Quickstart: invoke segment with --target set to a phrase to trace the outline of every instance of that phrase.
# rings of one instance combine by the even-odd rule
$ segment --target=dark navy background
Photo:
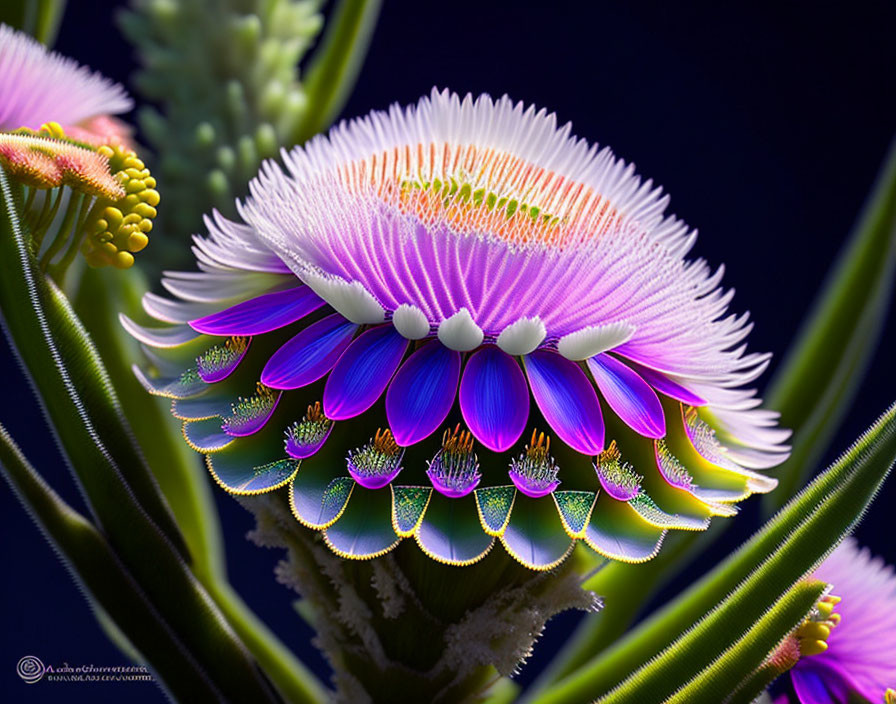
[[[357,88],[344,114],[351,117],[393,102],[410,103],[435,85],[461,91],[502,93],[555,110],[562,121],[573,120],[575,134],[607,144],[672,194],[672,210],[702,231],[694,253],[727,267],[726,284],[737,288],[734,311],[751,310],[757,326],[750,339],[753,350],[772,350],[779,361],[861,206],[896,127],[896,45],[892,38],[896,9],[892,3],[802,3],[761,10],[752,5],[655,3],[480,2],[461,0],[445,3],[387,0]],[[24,685],[14,673],[17,659],[30,653],[51,664],[125,665],[125,660],[103,636],[65,570],[6,487],[0,483],[0,632],[0,700],[11,702],[159,702],[163,697],[152,685]],[[243,539],[252,517],[216,488],[233,584],[253,607],[303,659],[326,672],[309,641],[311,634],[290,609],[294,595],[273,580],[277,553],[256,548]],[[27,387],[2,344],[3,391],[0,418],[46,478],[73,505],[83,507]],[[56,48],[124,82],[134,67],[129,48],[113,29],[114,2],[71,3]],[[835,441],[836,452],[844,448],[896,398],[892,351],[896,345],[896,325],[891,311],[886,332],[856,403]],[[857,532],[861,540],[892,563],[896,562],[892,517],[896,480],[891,481]],[[748,507],[726,538],[698,563],[706,570],[756,527],[755,511]],[[522,679],[527,681],[559,645],[575,619],[566,616],[554,622]],[[660,599],[687,582],[680,578]]]

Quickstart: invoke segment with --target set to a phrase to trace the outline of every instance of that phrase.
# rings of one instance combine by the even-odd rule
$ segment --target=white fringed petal
[[[484,338],[483,331],[473,320],[467,308],[462,308],[454,314],[440,323],[438,330],[438,337],[441,343],[450,349],[463,352],[473,350],[481,344]]]
[[[520,319],[508,326],[498,335],[497,342],[498,347],[508,354],[514,356],[522,356],[528,354],[536,349],[546,337],[546,327],[539,317]]]
[[[610,350],[628,341],[633,335],[636,328],[623,320],[603,325],[592,326],[567,334],[558,341],[558,352],[569,360],[576,361],[581,361]]]
[[[200,333],[196,332],[188,325],[178,325],[154,328],[147,328],[136,323],[124,314],[120,314],[119,318],[122,325],[134,338],[150,346],[158,348],[171,348],[183,345],[200,337]]]
[[[430,324],[422,310],[415,306],[408,304],[402,304],[393,312],[392,322],[398,333],[409,340],[417,340],[426,337],[430,331]]]

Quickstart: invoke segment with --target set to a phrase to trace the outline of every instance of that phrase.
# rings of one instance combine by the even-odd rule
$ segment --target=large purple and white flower
[[[412,106],[370,113],[283,155],[284,167],[266,162],[239,208],[244,224],[208,216],[208,235],[194,238],[199,272],[168,272],[162,283],[174,299],[148,293],[143,307],[168,327],[143,327],[125,318],[125,326],[146,345],[153,370],[137,371],[150,391],[171,398],[189,443],[204,454],[217,481],[232,493],[259,493],[288,485],[293,512],[301,523],[322,530],[329,547],[348,557],[372,557],[412,535],[427,554],[451,564],[467,564],[483,557],[497,538],[518,561],[541,570],[560,563],[578,538],[609,558],[639,562],[655,556],[668,529],[701,530],[713,515],[733,516],[735,503],[777,483],[760,472],[786,459],[788,434],[747,386],[765,370],[769,355],[746,354],[747,318],[726,313],[733,293],[719,288],[723,270],[686,258],[697,234],[665,211],[669,199],[610,152],[571,136],[552,114],[514,102],[435,91]]]

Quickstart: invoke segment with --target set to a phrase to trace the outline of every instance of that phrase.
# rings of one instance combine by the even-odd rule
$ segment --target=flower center
[[[443,435],[442,447],[428,464],[427,474],[436,490],[450,498],[458,498],[469,494],[478,484],[481,478],[478,457],[473,451],[473,437],[468,430],[461,431],[459,423],[453,430],[446,430]]]
[[[312,456],[322,446],[333,426],[333,422],[324,415],[320,401],[308,406],[307,411],[302,420],[295,423],[286,430],[285,450],[293,458],[302,459]]]
[[[347,456],[347,467],[350,474],[358,483],[368,489],[377,489],[388,485],[402,469],[401,464],[405,452],[397,445],[390,430],[379,430],[367,445],[349,452]]]
[[[568,246],[586,241],[618,228],[623,216],[608,200],[588,186],[505,151],[468,144],[432,143],[427,144],[401,145],[342,166],[340,176],[351,190],[361,191],[372,186],[381,199],[429,225],[443,224],[457,232],[486,234],[514,245]]]
[[[533,429],[530,443],[519,457],[512,459],[509,474],[511,479],[518,490],[531,497],[536,498],[550,494],[561,483],[557,478],[559,469],[554,459],[550,454],[550,437]]]

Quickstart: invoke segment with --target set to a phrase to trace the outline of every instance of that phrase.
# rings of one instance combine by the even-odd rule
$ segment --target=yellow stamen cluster
[[[110,265],[123,269],[132,266],[134,262],[133,254],[145,248],[160,199],[159,193],[155,190],[156,182],[145,165],[132,150],[120,144],[102,146],[97,151],[107,159],[116,180],[123,190],[124,196],[100,208],[94,208],[86,225],[87,234],[81,249],[89,265],[95,267]]]
[[[892,689],[893,688],[888,688],[885,693],[885,704],[896,704],[896,690]]]
[[[841,619],[840,614],[834,613],[834,609],[841,599],[832,595],[826,595],[819,601],[810,617],[806,619],[794,634],[798,641],[800,656],[805,657],[817,655],[826,651],[828,647],[827,640],[833,628],[839,624]]]
[[[550,451],[550,436],[543,433],[538,433],[537,429],[533,429],[533,431],[529,445],[525,448],[527,456],[533,459],[542,460],[546,459]],[[615,450],[615,444],[611,447]]]

